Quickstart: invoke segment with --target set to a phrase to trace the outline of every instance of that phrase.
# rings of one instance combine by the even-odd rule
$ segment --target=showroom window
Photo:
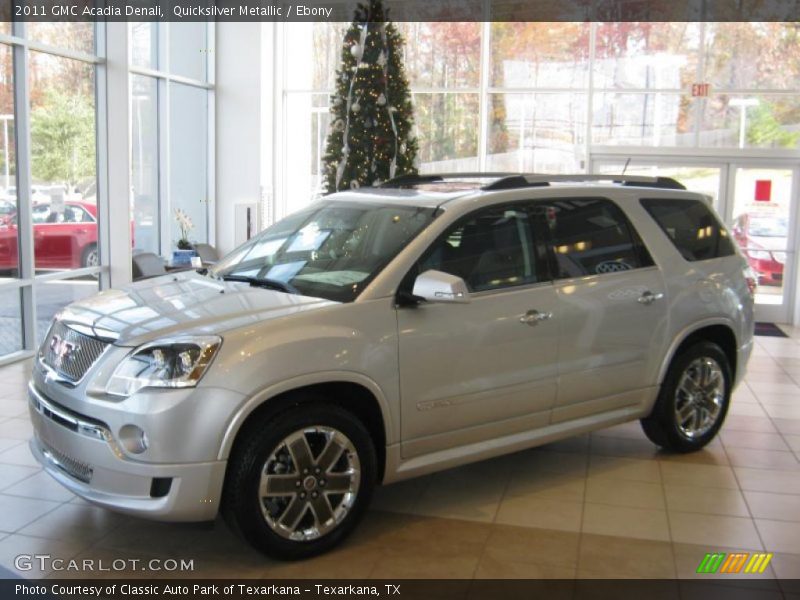
[[[784,59],[795,54],[800,32],[795,23],[688,23],[658,22],[592,23],[395,23],[405,37],[404,60],[413,96],[421,172],[452,172],[473,170],[560,172],[585,171],[593,154],[604,149],[620,152],[627,147],[690,151],[768,149],[779,152],[800,145],[800,63]],[[286,23],[280,28],[281,78],[277,83],[282,101],[282,121],[293,125],[276,138],[279,171],[274,210],[264,212],[278,218],[298,209],[323,193],[321,164],[328,124],[328,107],[347,23]]]
[[[102,244],[106,201],[99,192],[98,165],[99,145],[97,107],[104,92],[98,86],[98,72],[105,67],[100,50],[105,26],[88,23],[4,23],[0,31],[0,304],[0,362],[31,353],[44,336],[51,318],[67,303],[96,294],[107,273]]]
[[[213,23],[159,23],[130,23],[131,154],[131,217],[135,252],[151,252],[169,258],[181,236],[175,212],[178,208],[188,215],[193,225],[188,236],[191,243],[213,243],[214,170],[213,133],[214,72],[213,47],[214,34]]]

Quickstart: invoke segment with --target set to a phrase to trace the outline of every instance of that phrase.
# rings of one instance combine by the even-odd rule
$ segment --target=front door
[[[471,292],[469,304],[422,303],[413,307],[402,307],[397,310],[400,352],[402,453],[405,459],[547,425],[556,395],[560,314],[555,292],[541,254],[534,243],[534,218],[530,205],[518,204],[482,209],[457,222],[431,248],[414,269],[414,275],[432,268],[463,277]]]

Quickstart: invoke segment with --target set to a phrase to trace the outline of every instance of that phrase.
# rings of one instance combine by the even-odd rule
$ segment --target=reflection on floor
[[[174,525],[147,522],[118,515],[83,503],[49,479],[31,458],[25,442],[31,432],[23,393],[27,366],[20,363],[0,369],[0,564],[15,571],[14,556],[43,552],[59,558],[126,559],[172,558],[194,560],[194,572],[172,573],[146,571],[81,573],[32,570],[19,573],[24,577],[65,576],[318,577],[566,578],[577,577],[691,578],[707,552],[764,551],[776,553],[764,575],[720,576],[771,589],[778,585],[774,577],[800,579],[800,329],[787,329],[792,338],[759,338],[745,383],[738,388],[722,436],[703,452],[686,456],[663,455],[645,439],[636,422],[532,450],[379,489],[372,510],[351,539],[335,552],[306,562],[286,564],[267,560],[230,534],[223,523]]]

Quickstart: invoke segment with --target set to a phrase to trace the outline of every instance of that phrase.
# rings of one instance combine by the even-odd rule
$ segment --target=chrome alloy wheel
[[[295,541],[306,541],[318,539],[338,526],[345,518],[355,502],[360,487],[361,467],[358,454],[353,444],[342,432],[328,426],[315,426],[296,431],[283,439],[273,451],[262,468],[258,491],[259,502],[264,518],[271,529],[280,536]]]
[[[85,267],[96,267],[100,265],[98,249],[94,248],[88,252],[85,262],[86,262]]]
[[[676,391],[675,406],[675,417],[678,429],[687,439],[695,439],[707,433],[716,423],[720,414],[725,400],[726,384],[722,369],[715,359],[708,357],[701,357],[692,361],[686,368],[680,378]]]

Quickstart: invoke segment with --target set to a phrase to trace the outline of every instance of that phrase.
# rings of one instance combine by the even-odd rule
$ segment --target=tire
[[[99,256],[97,246],[96,244],[89,244],[84,250],[82,254],[81,261],[82,267],[90,267],[99,266]]]
[[[700,342],[689,347],[674,358],[665,378],[651,414],[641,421],[644,432],[653,443],[667,450],[683,453],[691,452],[701,449],[713,439],[723,424],[730,402],[732,387],[732,373],[728,358],[719,346],[711,342]]]
[[[242,432],[229,462],[222,504],[222,513],[228,523],[254,547],[273,558],[281,560],[299,560],[326,552],[344,540],[359,522],[370,502],[376,479],[376,453],[370,434],[358,418],[340,407],[315,399],[300,404],[276,415],[265,415]]]

